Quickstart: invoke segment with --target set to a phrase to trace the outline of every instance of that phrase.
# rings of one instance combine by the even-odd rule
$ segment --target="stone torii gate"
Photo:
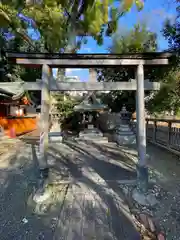
[[[41,160],[42,168],[46,168],[47,161],[48,133],[49,129],[48,129],[50,105],[50,91],[102,91],[125,90],[135,90],[137,93],[136,97],[137,129],[138,161],[137,172],[139,181],[148,182],[148,172],[146,160],[146,130],[145,121],[144,90],[157,90],[160,88],[160,84],[156,82],[149,82],[148,80],[144,80],[144,66],[167,65],[171,54],[169,53],[155,53],[114,55],[100,54],[92,54],[94,55],[86,54],[57,54],[27,53],[9,53],[7,54],[9,62],[32,67],[42,67],[42,79],[35,82],[24,82],[22,87],[26,90],[41,90],[41,136],[40,140],[41,144]],[[119,67],[123,66],[130,67],[134,67],[135,71],[136,79],[125,82],[99,82],[95,81],[87,82],[66,82],[62,79],[54,80],[52,76],[52,68],[93,68],[112,67],[114,66]],[[96,77],[93,71],[91,71],[91,77],[96,80]],[[17,83],[8,83],[12,85],[17,87]]]

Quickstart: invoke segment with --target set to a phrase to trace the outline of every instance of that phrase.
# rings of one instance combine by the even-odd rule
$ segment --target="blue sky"
[[[120,18],[119,23],[119,32],[123,32],[133,27],[133,25],[139,22],[145,22],[148,28],[152,31],[157,33],[158,37],[158,51],[161,51],[167,48],[168,45],[167,42],[162,35],[161,31],[162,29],[163,23],[167,17],[173,20],[175,18],[176,12],[176,6],[173,2],[175,1],[171,0],[145,0],[144,9],[140,12],[137,11],[135,6],[132,8],[130,12],[127,13],[124,17]],[[87,44],[82,46],[82,47],[79,51],[79,53],[106,53],[107,51],[108,46],[110,46],[111,42],[111,38],[105,38],[103,46],[98,46],[95,41],[91,38],[89,38]],[[88,79],[88,70],[86,69],[67,69],[66,71],[66,75],[71,76],[77,76],[79,77],[81,81],[87,81]],[[55,74],[56,70],[54,70]]]

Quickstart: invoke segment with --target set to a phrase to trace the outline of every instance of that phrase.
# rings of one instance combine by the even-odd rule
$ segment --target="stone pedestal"
[[[129,145],[134,144],[132,145],[136,144],[136,137],[135,135],[128,124],[122,124],[115,130],[114,139],[119,145]]]
[[[62,136],[60,132],[50,132],[49,135],[49,143],[58,143],[62,142],[63,137]]]
[[[62,142],[62,135],[60,127],[60,124],[58,122],[54,122],[52,126],[48,135],[49,135],[49,143],[55,143],[55,142],[57,143]]]

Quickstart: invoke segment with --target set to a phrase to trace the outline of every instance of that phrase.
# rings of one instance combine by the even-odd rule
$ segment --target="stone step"
[[[80,131],[79,136],[90,135],[99,136],[103,136],[103,135],[100,131],[99,133],[97,132],[81,132]]]
[[[108,147],[106,148],[110,147],[114,148],[118,148],[118,146],[116,142],[106,142],[102,143],[104,147]]]
[[[100,143],[108,143],[108,138],[104,137],[92,137],[84,136],[86,137],[81,137],[76,140],[84,140]]]
[[[115,130],[117,131],[131,131],[131,128],[119,128],[117,129]]]
[[[103,137],[103,135],[93,134],[82,134],[78,136],[81,138],[85,137],[94,138],[99,138]]]
[[[100,144],[108,143],[108,139],[101,139],[97,140],[92,140],[92,142]]]
[[[99,131],[93,130],[86,130],[81,132],[80,131],[79,136],[91,135],[94,136],[102,136],[103,138],[103,133]]]
[[[103,139],[107,139],[108,141],[108,138],[106,137],[97,136],[93,136],[85,135],[87,136],[82,136],[78,138],[81,139],[89,139],[96,140]]]
[[[0,141],[4,141],[10,139],[10,137],[5,135],[4,136],[0,136]]]

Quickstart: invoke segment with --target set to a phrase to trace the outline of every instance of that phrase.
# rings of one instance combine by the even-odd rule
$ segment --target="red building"
[[[36,116],[30,116],[27,112],[27,106],[30,105],[30,102],[25,95],[24,91],[23,91],[19,89],[17,91],[3,87],[4,88],[0,88],[0,125],[1,129],[3,129],[6,135],[10,135],[10,131],[14,131],[16,135],[20,135],[24,133],[29,132],[35,129],[36,129]]]

